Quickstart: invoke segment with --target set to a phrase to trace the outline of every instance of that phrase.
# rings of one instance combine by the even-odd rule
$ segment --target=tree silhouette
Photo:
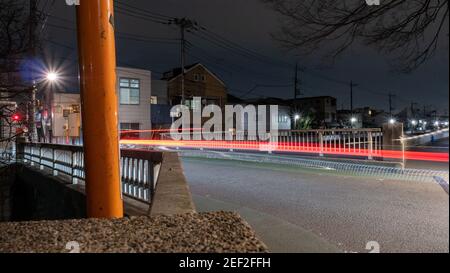
[[[351,46],[359,42],[375,47],[382,53],[390,57],[392,67],[396,70],[407,73],[416,69],[432,57],[440,44],[446,43],[446,49],[448,53],[448,0],[381,0],[379,5],[369,5],[363,0],[262,0],[282,16],[282,25],[280,31],[272,36],[285,47],[303,54],[308,54],[319,49],[324,51],[326,56],[333,60]]]

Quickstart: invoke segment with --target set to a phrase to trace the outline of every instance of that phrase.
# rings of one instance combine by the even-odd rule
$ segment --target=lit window
[[[120,78],[120,84],[119,82],[120,88],[119,92],[120,100],[120,104],[129,105],[138,105],[140,102],[140,81],[137,79]]]
[[[158,100],[157,96],[151,96],[151,100],[150,98],[151,102],[151,104],[156,105],[154,104],[158,104]]]

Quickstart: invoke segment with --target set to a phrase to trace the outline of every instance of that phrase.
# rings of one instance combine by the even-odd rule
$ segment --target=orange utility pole
[[[87,209],[88,217],[97,218],[123,218],[123,203],[121,195],[121,188],[119,164],[120,153],[119,148],[118,123],[118,104],[116,92],[116,66],[114,22],[113,0],[81,0],[77,8],[77,23],[80,78],[82,106],[84,152],[86,181]]]

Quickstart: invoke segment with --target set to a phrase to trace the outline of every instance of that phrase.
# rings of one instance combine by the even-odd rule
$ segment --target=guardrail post
[[[373,159],[373,139],[372,132],[368,132],[368,159],[371,160]]]
[[[319,138],[320,152],[319,154],[322,158],[324,155],[324,150],[323,139],[324,141],[323,136],[323,132],[319,132]]]
[[[148,195],[149,202],[151,205],[154,195],[154,165],[152,161],[148,160],[148,184],[149,182]]]
[[[39,146],[39,169],[42,170],[44,169],[44,166],[42,164],[42,146]]]
[[[71,155],[71,172],[72,182],[74,185],[78,184],[78,178],[77,180],[75,172],[76,170],[76,157],[74,152],[72,150]]]
[[[56,169],[56,153],[54,148],[52,148],[52,172],[53,176],[57,176],[58,174],[58,173]]]

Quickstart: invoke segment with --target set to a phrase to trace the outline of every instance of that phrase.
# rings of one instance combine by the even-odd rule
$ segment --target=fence
[[[319,154],[321,156],[328,154],[348,155],[366,157],[370,159],[378,157],[382,157],[383,143],[383,134],[380,128],[373,129],[345,129],[313,130],[298,130],[280,131],[275,136],[268,133],[258,135],[245,132],[195,132],[168,133],[160,135],[163,140],[181,140],[182,146],[191,148],[212,149],[249,150],[290,152]]]
[[[154,195],[156,184],[163,158],[162,153],[153,151],[144,150],[129,150],[121,149],[120,169],[122,181],[122,191],[124,195],[145,202],[151,202]],[[62,174],[70,177],[72,183],[76,184],[85,179],[84,162],[84,152],[83,147],[79,146],[62,145],[54,144],[37,144],[23,143],[18,146],[18,159],[31,165],[37,165],[42,170],[46,168],[51,170],[54,176]]]

